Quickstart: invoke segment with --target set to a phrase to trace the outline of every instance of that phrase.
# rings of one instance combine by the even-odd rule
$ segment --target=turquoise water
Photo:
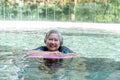
[[[64,45],[68,47],[74,51],[78,54],[78,58],[63,59],[62,63],[58,62],[63,65],[55,67],[53,66],[52,68],[48,68],[43,64],[45,60],[27,58],[26,56],[28,51],[37,47],[41,45],[45,45],[43,40],[44,40],[45,33],[50,29],[41,30],[37,31],[1,31],[0,34],[0,80],[50,80],[120,80],[120,58],[120,35],[115,33],[100,30],[96,30],[90,29],[91,30],[77,29],[66,29],[60,28],[59,30],[63,35],[64,41]]]

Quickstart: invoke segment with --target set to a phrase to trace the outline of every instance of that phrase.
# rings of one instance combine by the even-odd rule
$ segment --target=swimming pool
[[[120,72],[120,35],[115,33],[100,30],[88,29],[90,30],[80,29],[69,29],[59,28],[60,32],[62,32],[64,40],[64,45],[75,51],[78,55],[79,57],[71,59],[64,59],[61,67],[49,69],[47,68],[43,65],[43,60],[37,59],[31,59],[24,56],[26,55],[28,50],[34,49],[40,45],[44,45],[44,33],[50,29],[31,31],[1,31],[0,34],[0,73],[0,80],[49,80],[120,80],[120,76],[119,78]]]

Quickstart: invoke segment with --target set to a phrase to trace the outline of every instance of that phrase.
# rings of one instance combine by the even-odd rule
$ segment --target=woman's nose
[[[55,43],[55,41],[53,40],[50,42]]]

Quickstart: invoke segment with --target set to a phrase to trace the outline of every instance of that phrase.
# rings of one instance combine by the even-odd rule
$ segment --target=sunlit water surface
[[[42,45],[45,45],[43,40],[44,40],[45,33],[50,29],[41,30],[37,31],[1,31],[0,34],[0,80],[120,80],[120,35],[115,33],[98,30],[92,30],[94,29],[89,30],[79,29],[66,29],[60,28],[59,30],[63,35],[64,41],[64,45],[68,47],[74,51],[78,54],[78,57],[74,58],[63,59],[61,62],[53,63],[46,63],[52,65],[49,67],[44,64],[46,60],[35,58],[29,58],[26,56],[28,51]],[[54,61],[56,60],[51,60]]]

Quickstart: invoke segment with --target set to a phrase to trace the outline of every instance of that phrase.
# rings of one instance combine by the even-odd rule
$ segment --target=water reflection
[[[39,80],[79,80],[80,76],[79,78],[80,74],[82,79],[83,77],[84,79],[81,80],[84,80],[85,79],[86,74],[85,69],[86,71],[85,63],[83,63],[84,60],[83,59],[79,59],[79,62],[76,63],[76,61],[74,62],[75,59],[72,58],[68,59],[59,59],[61,60],[55,59],[35,59],[31,58],[33,59],[26,59],[29,60],[25,62],[25,64],[29,64],[25,67],[23,68],[25,69],[21,68],[22,69],[19,73],[18,71],[19,77],[20,80],[24,77],[24,80],[34,80],[32,79]],[[78,61],[77,58],[76,60]],[[20,64],[19,66],[21,66]]]
[[[116,61],[115,59],[105,58],[97,58],[79,57],[74,58],[58,59],[45,59],[33,58],[29,58],[26,56],[25,55],[28,51],[17,50],[17,52],[12,50],[14,52],[0,52],[0,80],[9,80],[7,79],[16,80],[81,80],[79,79],[84,80],[120,80],[120,61]]]
[[[24,64],[25,65],[22,65],[23,63],[19,65],[18,61],[17,63],[19,66],[17,67],[21,67],[21,69],[18,73],[19,80],[81,80],[110,80],[111,76],[112,78],[112,80],[120,80],[119,74],[118,76],[115,76],[116,72],[118,73],[116,74],[120,73],[120,62],[117,62],[111,59],[105,58],[88,58],[82,57],[78,57],[76,58],[60,59],[61,60],[55,59],[43,59],[33,58],[29,58],[25,59]]]

